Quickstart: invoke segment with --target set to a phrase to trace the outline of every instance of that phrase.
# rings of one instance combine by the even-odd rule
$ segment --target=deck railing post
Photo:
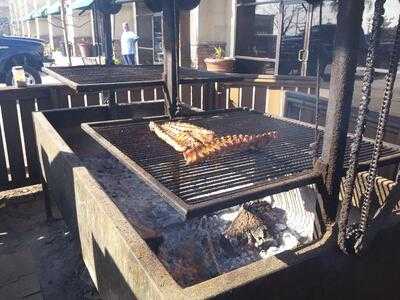
[[[337,210],[340,185],[344,169],[343,167],[346,142],[351,111],[355,77],[358,56],[359,44],[361,32],[361,26],[364,7],[364,0],[356,0],[350,1],[344,0],[340,0],[338,9],[337,24],[334,55],[332,66],[330,88],[330,98],[328,103],[326,125],[322,154],[322,165],[326,166],[324,177],[328,216],[331,220],[335,219]]]

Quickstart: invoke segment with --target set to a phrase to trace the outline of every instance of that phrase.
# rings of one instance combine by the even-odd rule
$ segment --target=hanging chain
[[[319,42],[317,46],[317,68],[316,72],[317,78],[316,87],[316,91],[315,114],[315,118],[314,137],[315,139],[313,147],[313,160],[314,164],[315,164],[318,158],[318,153],[320,141],[319,122],[319,111],[320,93],[321,75],[320,77],[321,61],[321,39],[322,35],[320,31]],[[322,1],[319,6],[319,25],[321,28],[322,22]],[[314,10],[314,6],[313,4],[313,8]]]
[[[338,242],[339,246],[343,252],[348,253],[348,246],[345,240],[349,240],[348,229],[348,218],[351,205],[352,196],[358,167],[358,161],[361,145],[366,123],[366,118],[370,101],[372,84],[374,79],[376,50],[379,44],[382,22],[383,24],[384,6],[385,0],[376,0],[369,46],[366,59],[366,66],[362,86],[362,98],[360,102],[357,121],[353,141],[351,146],[349,164],[345,181],[345,190],[339,213],[338,226]],[[352,231],[352,235],[357,234],[358,236],[358,231]]]
[[[400,50],[400,16],[397,28],[393,50],[390,59],[388,74],[386,76],[386,84],[380,113],[378,121],[377,129],[374,148],[372,156],[372,160],[369,169],[367,180],[367,187],[364,196],[364,201],[361,210],[361,214],[359,228],[361,232],[361,235],[356,245],[358,251],[362,250],[364,237],[366,233],[372,192],[374,188],[374,184],[377,174],[378,163],[381,152],[385,130],[392,100],[394,86],[398,69]]]

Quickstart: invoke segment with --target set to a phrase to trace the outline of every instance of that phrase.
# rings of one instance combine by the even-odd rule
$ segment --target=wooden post
[[[72,66],[72,63],[70,50],[69,45],[68,30],[67,26],[66,15],[65,0],[60,0],[60,7],[62,24],[63,28],[64,42],[65,46],[65,50],[68,60],[69,66]]]
[[[356,68],[357,64],[362,18],[364,7],[364,0],[340,0],[337,19],[337,25],[334,54],[332,66],[330,88],[330,97],[327,110],[326,124],[322,154],[322,165],[324,169],[324,178],[325,190],[328,206],[328,215],[331,220],[335,219],[338,203],[338,198],[341,179],[344,174],[343,168],[346,142],[351,111],[354,86]]]
[[[204,101],[203,106],[203,110],[205,111],[212,110],[216,108],[216,99],[215,82],[206,82],[203,86],[203,96],[204,94],[203,101]]]
[[[183,11],[180,15],[180,27],[179,25],[180,31],[179,37],[180,51],[180,64],[182,67],[186,67],[190,68],[191,66],[191,59],[190,38],[190,12],[188,11]]]
[[[176,115],[177,109],[178,84],[179,80],[179,49],[178,45],[179,27],[179,12],[177,2],[176,0],[166,0],[162,2],[163,8],[163,29],[164,51],[164,71],[163,75],[165,83],[164,88],[166,109],[166,113],[172,118]]]

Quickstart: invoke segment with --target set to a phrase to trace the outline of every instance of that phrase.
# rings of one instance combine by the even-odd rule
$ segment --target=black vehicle
[[[29,84],[41,84],[41,77],[39,72],[43,66],[44,58],[44,41],[38,39],[9,36],[0,36],[0,82],[8,85],[12,85],[12,73],[11,71],[13,66],[23,66],[25,71],[27,82]]]
[[[325,24],[323,25],[313,26],[311,30],[310,41],[310,45],[308,59],[308,75],[316,76],[318,49],[320,50],[320,75],[325,80],[329,80],[329,71],[327,68],[331,65],[333,58],[334,41],[335,39],[336,25],[332,24]],[[280,74],[300,74],[301,66],[301,62],[299,58],[299,54],[304,45],[304,34],[301,35],[284,37],[282,41],[280,63]],[[359,61],[360,65],[365,63],[366,42],[363,31],[360,40],[361,38]]]

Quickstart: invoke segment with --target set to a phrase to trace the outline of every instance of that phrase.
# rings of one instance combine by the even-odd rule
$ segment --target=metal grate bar
[[[163,195],[173,202],[177,199],[185,204],[186,209],[211,206],[221,207],[220,201],[226,201],[227,206],[232,205],[231,197],[236,199],[236,193],[242,194],[255,188],[266,187],[285,182],[292,176],[304,176],[304,172],[312,173],[312,153],[309,145],[314,142],[314,133],[312,128],[299,124],[265,116],[257,113],[242,111],[215,115],[199,116],[189,118],[192,123],[214,130],[217,135],[248,134],[256,134],[275,129],[279,134],[279,139],[270,143],[260,150],[256,151],[237,151],[227,152],[195,165],[186,165],[183,157],[151,132],[148,128],[148,122],[129,122],[115,124],[92,123],[86,130],[104,146],[104,140],[109,143],[108,150],[119,158],[122,162],[129,166],[131,161],[142,168],[138,173],[144,176],[154,184],[159,185],[173,193],[174,197]],[[365,162],[369,160],[374,146],[370,142],[364,141],[362,145],[360,156],[361,160]],[[399,162],[400,152],[398,148],[392,147],[385,147],[382,153],[383,157],[393,157]],[[345,161],[348,157],[351,138],[348,138]],[[123,153],[129,161],[115,153]]]

